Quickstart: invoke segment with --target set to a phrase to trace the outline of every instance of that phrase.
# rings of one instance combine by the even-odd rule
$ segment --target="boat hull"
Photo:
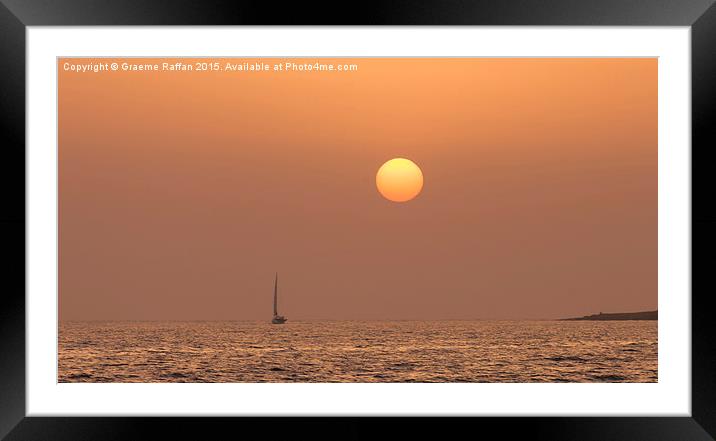
[[[276,316],[278,317],[274,317],[271,322],[273,324],[284,324],[287,320],[286,318],[281,316]]]

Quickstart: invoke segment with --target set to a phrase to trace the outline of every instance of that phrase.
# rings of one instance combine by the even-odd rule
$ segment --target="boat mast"
[[[277,316],[278,315],[277,308],[277,272],[275,278],[274,298],[273,312],[274,316]]]

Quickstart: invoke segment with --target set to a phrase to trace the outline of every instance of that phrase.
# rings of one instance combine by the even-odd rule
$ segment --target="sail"
[[[275,280],[274,297],[273,312],[274,316],[277,316],[278,315],[277,306],[277,274],[276,272]]]

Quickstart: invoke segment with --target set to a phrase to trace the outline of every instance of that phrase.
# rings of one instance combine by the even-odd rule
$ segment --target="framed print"
[[[277,419],[277,429],[312,437],[319,427],[360,439],[376,431],[374,416],[464,416],[448,424],[469,431],[500,430],[506,438],[708,440],[716,433],[714,354],[704,278],[713,221],[703,154],[711,143],[716,12],[710,2],[607,3],[599,14],[588,5],[556,1],[531,5],[434,4],[430,9],[400,3],[362,9],[350,17],[241,3],[203,8],[191,4],[105,5],[3,2],[2,77],[7,193],[3,229],[9,280],[15,281],[3,311],[0,431],[10,439],[145,438],[151,429],[186,437],[206,436],[207,431],[265,426],[265,417],[312,417],[307,420]],[[387,428],[403,435],[427,430],[423,419]]]

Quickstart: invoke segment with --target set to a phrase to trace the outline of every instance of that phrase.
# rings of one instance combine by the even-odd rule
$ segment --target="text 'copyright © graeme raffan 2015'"
[[[64,61],[61,65],[62,71],[86,74],[96,74],[118,72],[135,72],[139,73],[164,72],[184,72],[188,73],[199,72],[275,73],[291,73],[356,72],[360,69],[358,63],[348,62],[326,62],[318,60],[294,60],[278,59],[266,60],[224,59],[220,60],[210,59],[189,62],[174,59],[165,61],[161,60],[125,61]]]

